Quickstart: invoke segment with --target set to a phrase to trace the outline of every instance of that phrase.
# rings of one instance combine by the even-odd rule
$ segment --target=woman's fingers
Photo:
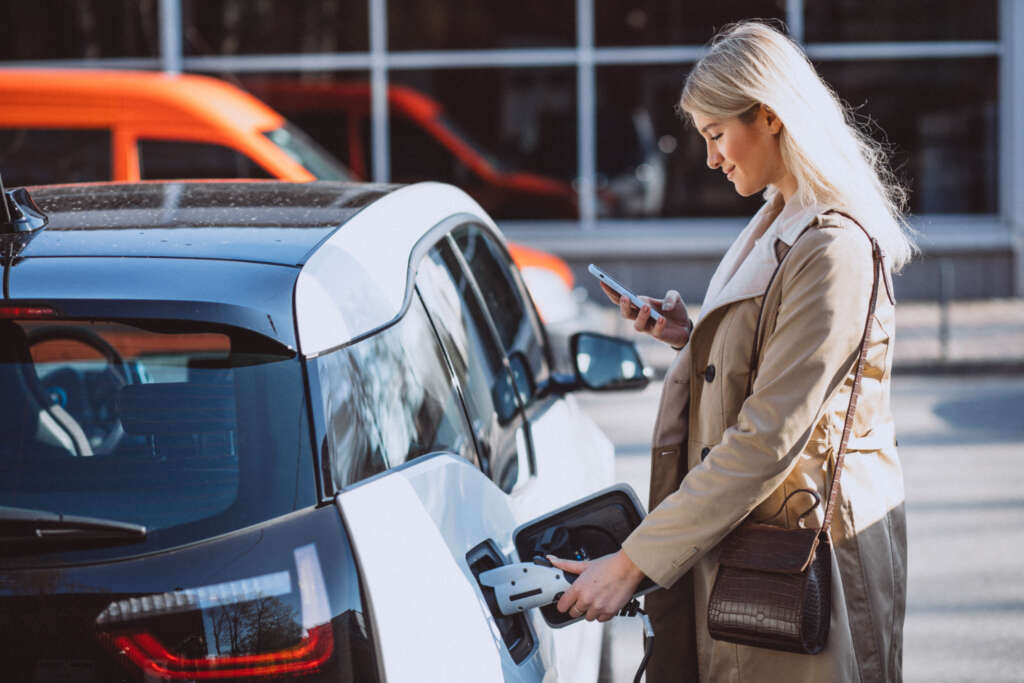
[[[668,290],[662,301],[662,310],[665,312],[674,311],[684,306],[683,305],[682,299],[677,290]]]
[[[619,304],[621,298],[619,294],[604,283],[599,281],[599,285],[609,300],[613,303],[617,305]]]
[[[645,304],[639,311],[636,316],[634,322],[634,328],[641,333],[647,331],[647,327],[650,320],[651,308],[649,304]]]
[[[583,573],[588,567],[590,563],[586,561],[577,561],[558,558],[552,555],[547,555],[547,559],[556,567],[572,574],[579,575]]]
[[[549,558],[553,564],[566,571],[583,570],[579,577],[565,593],[557,603],[557,609],[562,612],[567,612],[574,618],[584,617],[589,621],[597,620],[605,621],[616,615],[632,594],[643,578],[643,574],[628,558],[623,552],[619,552],[587,563],[576,563]]]

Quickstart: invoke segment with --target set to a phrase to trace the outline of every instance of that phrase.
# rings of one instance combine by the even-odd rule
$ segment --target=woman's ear
[[[773,110],[769,107],[767,105],[761,104],[761,113],[771,135],[778,135],[782,128],[782,122]]]

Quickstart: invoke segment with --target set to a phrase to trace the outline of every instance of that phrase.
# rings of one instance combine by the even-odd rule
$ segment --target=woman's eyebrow
[[[717,123],[719,122],[712,122],[707,124],[703,127],[700,130],[701,134],[706,133],[709,128],[720,125]]]

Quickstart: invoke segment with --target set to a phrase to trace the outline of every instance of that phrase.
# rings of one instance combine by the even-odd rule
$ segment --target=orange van
[[[22,69],[4,69],[0,71],[0,164],[7,186],[92,181],[130,181],[152,179],[262,177],[298,181],[350,178],[345,168],[272,109],[249,94],[223,81],[198,75],[171,76],[153,72]]]

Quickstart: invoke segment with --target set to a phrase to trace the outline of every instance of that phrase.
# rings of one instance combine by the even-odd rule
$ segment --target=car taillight
[[[217,680],[309,674],[318,671],[333,657],[335,646],[326,587],[315,546],[311,544],[294,550],[302,624],[288,621],[290,610],[280,599],[292,593],[290,573],[286,571],[157,595],[144,596],[113,602],[96,618],[101,640],[142,672],[147,680]],[[191,638],[174,638],[177,645],[168,643],[160,631],[180,634],[181,628],[168,627],[166,622],[177,617],[194,617],[199,613],[201,620],[191,619],[192,624],[204,623],[205,643],[200,653],[196,652],[194,632]],[[255,634],[245,631],[252,628],[247,615],[261,621],[261,631]],[[277,624],[277,630],[262,631],[262,621]],[[231,645],[222,648],[222,631],[232,631],[226,641]],[[297,636],[282,644],[282,630]]]
[[[0,319],[46,319],[53,318],[58,316],[58,312],[54,308],[43,306],[0,306]]]
[[[164,644],[147,632],[113,636],[113,645],[146,673],[147,679],[155,678],[159,680],[203,680],[285,675],[307,673],[319,670],[330,658],[334,649],[332,629],[330,623],[309,629],[301,642],[293,647],[275,652],[254,655],[195,658],[182,657],[168,651]]]

